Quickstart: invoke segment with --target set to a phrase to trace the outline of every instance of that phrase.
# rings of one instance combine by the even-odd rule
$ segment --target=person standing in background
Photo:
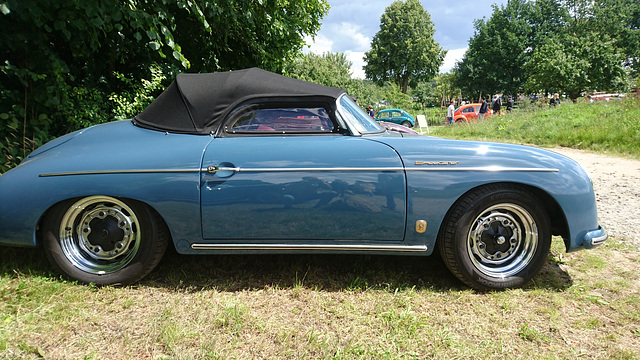
[[[483,121],[485,116],[488,111],[488,105],[486,99],[487,98],[483,96],[482,98],[482,102],[480,107],[478,115],[478,119],[479,121]]]
[[[447,120],[448,124],[453,125],[454,122],[455,102],[454,100],[451,100],[450,104],[447,110]]]
[[[500,97],[497,94],[496,96],[495,94],[494,99],[492,102],[492,108],[494,115],[500,115],[501,107],[502,105]]]
[[[508,96],[507,104],[506,105],[506,109],[509,114],[513,109],[514,105],[514,101],[511,96]]]

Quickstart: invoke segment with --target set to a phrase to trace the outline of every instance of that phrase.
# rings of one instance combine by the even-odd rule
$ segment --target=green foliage
[[[412,103],[411,98],[406,94],[402,92],[400,87],[396,83],[392,83],[385,87],[385,99],[389,102],[391,107],[402,109],[408,109]]]
[[[315,35],[320,28],[321,19],[330,10],[326,0],[273,0],[269,1],[239,0],[220,0],[199,3],[205,18],[212,31],[202,31],[201,27],[193,27],[194,17],[185,17],[178,19],[178,26],[175,31],[177,41],[182,44],[185,53],[192,62],[196,71],[232,70],[257,66],[270,71],[283,72],[288,64],[297,57],[305,43],[304,35]]]
[[[360,106],[365,109],[370,105],[372,106],[384,96],[382,89],[368,81],[351,78],[351,63],[343,53],[333,53],[329,52],[322,55],[312,54],[302,55],[288,66],[286,74],[294,78],[315,83],[322,85],[345,89],[348,94],[356,98]]]
[[[435,31],[429,14],[422,6],[418,0],[394,1],[385,11],[380,20],[380,29],[373,38],[370,51],[365,54],[366,64],[364,68],[367,78],[373,80],[380,85],[390,81],[396,83],[405,94],[409,85],[413,86],[420,81],[427,81],[435,76],[447,53],[434,40]]]
[[[159,66],[153,66],[151,70],[152,76],[151,80],[142,79],[140,83],[135,83],[133,79],[128,78],[122,74],[116,74],[116,77],[126,85],[132,91],[122,92],[117,94],[113,93],[109,96],[109,100],[113,103],[113,108],[112,113],[114,118],[119,120],[124,119],[131,118],[146,108],[155,98],[154,94],[164,89],[163,83],[167,77],[162,71]]]
[[[549,41],[535,51],[525,67],[529,75],[526,85],[526,89],[531,92],[549,91],[554,92],[559,91],[565,93],[574,101],[584,92],[597,90],[604,91],[625,88],[624,83],[626,75],[623,65],[623,58],[616,50],[612,42],[607,35],[597,36],[591,33],[583,37],[567,35],[560,41]]]
[[[573,20],[570,24],[570,32],[580,37],[587,36],[591,33],[600,34],[605,34],[613,41],[613,45],[624,55],[623,61],[624,65],[629,67],[634,77],[638,77],[640,70],[640,3],[636,1],[601,0],[596,3],[584,0],[565,0],[565,5],[573,16]]]
[[[196,2],[188,0],[170,0],[156,1],[134,0],[119,3],[106,0],[41,0],[0,0],[0,26],[6,34],[0,38],[0,137],[4,140],[0,154],[0,172],[13,167],[43,142],[77,129],[117,118],[130,117],[143,108],[181,71],[209,72],[259,66],[267,70],[282,71],[287,63],[295,58],[304,44],[304,36],[316,34],[329,6],[325,0],[275,0],[271,1],[231,0]]]
[[[506,6],[500,7],[493,5],[493,15],[486,22],[482,20],[476,21],[474,37],[470,39],[469,48],[465,54],[462,62],[457,64],[456,69],[458,78],[455,84],[461,88],[467,96],[477,99],[486,94],[502,92],[514,94],[520,91],[525,77],[523,66],[527,58],[527,49],[532,30],[526,20],[531,5],[523,0],[510,0]]]
[[[322,55],[311,53],[301,56],[289,65],[287,71],[288,76],[302,80],[316,83],[322,85],[345,89],[349,87],[352,81],[350,68],[352,64],[346,57],[345,53],[333,53],[329,52]]]
[[[585,0],[509,0],[506,6],[496,7],[490,19],[477,21],[475,34],[463,59],[455,68],[456,83],[467,96],[476,97],[483,94],[499,93],[513,94],[525,91],[563,91],[574,100],[581,92],[593,90],[625,89],[625,66],[637,73],[640,44],[640,6],[637,2],[606,0],[595,3]]]
[[[455,88],[454,73],[445,73],[447,74],[442,74],[435,78],[435,83],[437,94],[439,97],[439,105],[443,106],[447,104],[449,100],[454,99],[458,97],[460,93],[460,89],[456,87]]]

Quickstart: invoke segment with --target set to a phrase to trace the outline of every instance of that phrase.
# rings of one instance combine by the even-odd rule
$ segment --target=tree
[[[481,20],[476,21],[474,35],[469,42],[469,48],[460,63],[456,64],[455,71],[456,75],[455,84],[461,88],[466,94],[473,98],[478,98],[484,94],[491,93],[504,93],[513,94],[522,90],[526,77],[523,67],[530,53],[532,28],[527,21],[527,15],[531,13],[531,4],[523,0],[509,0],[506,6],[499,7],[494,4],[491,18],[487,21]]]
[[[316,34],[328,9],[326,0],[280,0],[262,1],[240,0],[212,0],[196,2],[188,0],[131,0],[124,2],[105,0],[43,0],[0,0],[0,27],[6,34],[0,38],[0,117],[4,126],[0,127],[0,139],[7,140],[0,144],[0,169],[13,166],[36,147],[51,138],[88,125],[111,120],[115,111],[138,108],[151,99],[179,73],[186,70],[201,72],[227,70],[258,66],[281,73],[287,63],[295,58],[304,44],[304,36]],[[137,106],[125,107],[122,95],[128,95]],[[135,97],[141,86],[145,87],[145,97]],[[145,81],[155,85],[146,87]]]
[[[560,41],[549,41],[534,52],[533,57],[524,65],[529,75],[526,87],[531,92],[548,91],[553,92],[557,91],[565,93],[574,101],[584,92],[596,90],[612,90],[620,87],[624,82],[626,75],[623,65],[622,56],[618,53],[613,41],[606,36],[592,33],[582,37],[568,35]]]
[[[328,52],[321,55],[311,53],[301,56],[292,62],[289,66],[286,73],[288,76],[322,85],[345,89],[349,88],[352,82],[351,73],[351,67],[352,63],[349,61],[344,53],[336,53]]]
[[[326,0],[274,0],[266,1],[244,0],[210,0],[199,3],[202,8],[202,13],[211,30],[204,29],[196,23],[198,19],[185,12],[180,12],[181,16],[176,18],[175,36],[177,42],[181,44],[186,57],[192,62],[195,72],[240,69],[256,66],[280,73],[298,56],[305,43],[304,35],[315,35],[320,28],[322,17],[328,13],[329,6]]]
[[[366,108],[369,104],[373,106],[383,96],[380,89],[370,82],[352,78],[351,69],[352,63],[349,61],[344,53],[336,53],[328,52],[321,55],[311,53],[303,55],[291,63],[287,69],[286,74],[291,77],[327,86],[345,89],[349,95],[355,97],[362,108]]]
[[[384,13],[381,17],[380,29],[373,38],[370,51],[365,54],[365,64],[364,68],[366,76],[381,85],[389,81],[395,82],[405,94],[409,85],[413,85],[420,81],[427,81],[435,76],[444,59],[446,53],[434,39],[435,30],[429,14],[422,6],[418,0],[408,0],[404,1],[396,1],[386,8]]]
[[[564,0],[566,6],[573,15],[570,28],[570,32],[579,36],[584,36],[589,33],[605,34],[613,40],[615,47],[619,49],[624,56],[624,64],[630,68],[636,77],[640,71],[640,3],[636,1],[612,0],[600,0],[596,2],[585,0]]]

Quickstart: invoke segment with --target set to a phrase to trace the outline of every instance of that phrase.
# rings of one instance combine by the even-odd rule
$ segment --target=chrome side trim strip
[[[481,172],[559,172],[559,169],[553,168],[514,168],[504,167],[489,166],[485,167],[412,167],[406,168],[398,167],[376,168],[343,167],[323,168],[218,168],[217,171],[251,172],[291,172],[340,171],[405,171],[458,171]]]
[[[117,174],[143,174],[152,173],[150,174],[159,173],[198,173],[202,170],[198,169],[149,169],[145,170],[140,169],[136,170],[124,170],[86,171],[68,172],[52,173],[48,173],[40,174],[39,177],[52,177],[61,176],[84,175],[94,175]]]
[[[192,250],[276,250],[281,251],[286,250],[309,251],[381,251],[404,252],[422,252],[427,251],[427,246],[423,245],[401,246],[403,245],[334,245],[328,244],[324,245],[320,244],[316,245],[308,244],[196,244],[191,245]]]
[[[328,167],[326,168],[220,168],[220,172],[225,170],[229,171],[244,172],[329,172],[336,171],[340,172],[355,171],[402,171],[405,169],[401,167],[375,168],[373,167]]]
[[[485,167],[439,167],[419,168],[413,167],[404,169],[407,171],[458,171],[481,172],[559,172],[559,169],[555,168],[527,168],[491,166],[487,166]]]
[[[450,171],[460,172],[462,171],[473,172],[559,172],[559,169],[553,168],[514,168],[504,167],[489,166],[485,167],[411,167],[407,168],[397,167],[336,167],[314,168],[242,168],[212,167],[200,169],[148,169],[126,170],[105,170],[50,173],[39,174],[39,177],[48,177],[82,175],[130,174],[178,173],[189,173],[210,172],[224,171],[243,172],[334,172],[363,171],[367,172],[376,171]]]

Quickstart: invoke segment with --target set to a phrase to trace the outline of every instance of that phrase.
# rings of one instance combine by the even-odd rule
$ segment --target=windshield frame
[[[376,134],[385,132],[387,130],[368,115],[345,94],[342,94],[336,101],[337,110],[336,114],[340,121],[346,123],[353,135],[358,136],[368,134]]]

